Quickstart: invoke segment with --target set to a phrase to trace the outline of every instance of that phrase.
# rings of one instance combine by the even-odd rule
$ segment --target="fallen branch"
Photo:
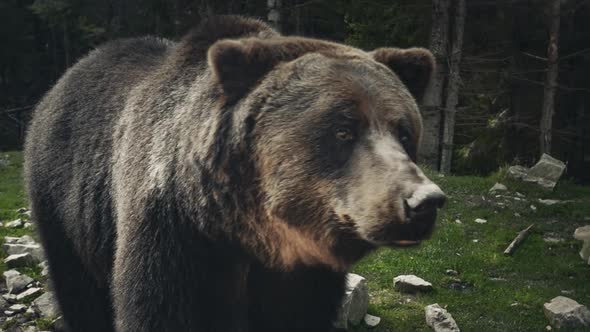
[[[518,234],[506,249],[504,252],[505,255],[511,255],[526,238],[529,234],[529,230],[535,225],[531,224],[530,226],[523,230],[518,233]]]

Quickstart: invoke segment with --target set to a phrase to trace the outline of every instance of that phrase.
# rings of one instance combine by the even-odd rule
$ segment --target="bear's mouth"
[[[404,248],[407,247],[412,247],[420,245],[421,241],[422,240],[396,240],[398,241],[393,241],[391,242],[391,246]]]
[[[436,217],[436,212],[434,211],[417,218],[409,219],[404,222],[394,221],[378,226],[370,233],[369,237],[373,243],[379,246],[387,246],[403,248],[416,246],[421,244],[422,240],[425,240],[431,237],[434,229]]]

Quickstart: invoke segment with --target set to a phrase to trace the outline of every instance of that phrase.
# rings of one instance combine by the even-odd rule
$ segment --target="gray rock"
[[[27,253],[31,254],[35,260],[40,261],[46,260],[42,246],[38,244],[22,244],[14,243],[12,244],[4,244],[3,247],[8,255],[15,255]]]
[[[368,314],[366,314],[363,319],[366,325],[371,328],[376,327],[380,322],[381,318],[379,317]]]
[[[444,272],[448,275],[453,276],[457,276],[459,274],[456,270],[450,269],[448,269]]]
[[[559,237],[549,235],[544,237],[543,236],[543,241],[550,244],[556,244],[564,242],[564,239]]]
[[[590,225],[585,225],[587,226],[580,227],[575,230],[574,234],[574,238],[578,240],[583,241],[582,249],[579,253],[582,259],[590,264]]]
[[[544,312],[551,325],[559,329],[561,328],[572,329],[581,328],[590,326],[590,311],[584,306],[572,299],[562,296],[557,296],[551,300],[551,302],[544,304]]]
[[[22,274],[16,270],[12,269],[10,270],[6,270],[8,271],[3,272],[3,275],[5,279]]]
[[[550,199],[538,199],[539,203],[543,204],[544,205],[549,206],[561,203],[563,203],[564,202],[560,200]]]
[[[19,244],[36,244],[35,240],[30,236],[29,235],[25,235],[19,238],[18,237],[16,243]]]
[[[41,274],[43,277],[48,276],[49,272],[49,268],[48,261],[45,260],[38,264],[38,268],[39,267],[42,269]]]
[[[11,304],[16,302],[16,295],[14,294],[3,294],[2,297],[4,299],[9,303],[11,303]]]
[[[0,311],[3,311],[7,309],[10,305],[3,297],[0,297]]]
[[[18,274],[20,275],[12,275],[6,278],[6,283],[8,291],[11,294],[16,294],[20,293],[27,288],[27,286],[33,282],[34,280],[28,276],[26,275],[22,275]]]
[[[64,332],[66,331],[65,326],[65,324],[62,316],[61,316],[53,320],[52,324],[54,332]]]
[[[24,221],[20,219],[16,219],[16,220],[11,221],[5,224],[5,227],[10,228],[20,228],[24,226]]]
[[[507,176],[510,178],[522,180],[526,176],[529,169],[525,167],[517,165],[509,167],[509,168],[507,172]]]
[[[42,288],[32,287],[20,293],[16,296],[17,301],[21,301],[26,298],[34,295],[38,295],[42,292]]]
[[[19,237],[15,237],[5,236],[4,239],[5,239],[4,243],[7,244],[13,244],[18,243],[16,242],[20,239]]]
[[[8,243],[3,245],[4,251],[9,255],[16,255],[28,253],[36,259],[37,263],[45,260],[45,253],[42,248],[40,244],[32,244]]]
[[[54,317],[59,315],[59,311],[57,303],[53,292],[47,292],[42,295],[33,301],[32,304],[35,310],[45,317]]]
[[[39,262],[29,253],[24,253],[22,254],[17,254],[8,256],[4,261],[7,267],[10,268],[15,268],[29,266]]]
[[[20,304],[16,304],[12,305],[7,309],[16,313],[26,312],[24,311],[28,308],[24,305]]]
[[[17,211],[17,213],[22,214],[30,210],[26,209],[28,208],[23,207],[21,209],[20,207]]]
[[[32,228],[33,226],[34,225],[30,222],[26,222],[23,224],[23,228],[28,229],[28,228]]]
[[[394,288],[402,292],[410,293],[414,293],[420,291],[431,291],[433,288],[432,284],[414,275],[401,275],[394,278],[393,283]]]
[[[507,187],[504,185],[500,183],[496,183],[489,191],[490,192],[505,191],[507,190]]]
[[[566,167],[563,162],[552,157],[546,154],[543,154],[538,162],[532,167],[528,171],[526,175],[523,180],[528,182],[532,182],[536,183],[545,188],[552,190],[563,173]]]
[[[337,319],[334,325],[339,328],[348,329],[349,323],[355,325],[360,323],[363,319],[367,312],[369,296],[365,278],[357,274],[347,273],[345,296],[338,313]]]
[[[425,316],[427,325],[431,327],[434,331],[439,332],[459,332],[460,330],[458,326],[453,318],[449,312],[436,303],[425,307]]]
[[[22,331],[24,332],[38,332],[39,330],[34,326],[28,326],[27,328]]]

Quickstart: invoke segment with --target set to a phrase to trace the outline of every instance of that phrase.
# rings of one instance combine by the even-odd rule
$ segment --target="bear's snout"
[[[406,214],[408,217],[410,219],[424,215],[428,215],[436,212],[437,209],[442,208],[446,200],[445,194],[435,185],[429,186],[429,189],[420,191],[416,193],[409,199],[405,200],[405,204]]]
[[[406,220],[406,224],[412,229],[410,239],[418,241],[429,237],[433,230],[437,214],[437,210],[443,206],[446,200],[446,196],[438,186],[433,183],[429,183],[420,186],[412,195],[409,199],[404,200],[404,204]]]

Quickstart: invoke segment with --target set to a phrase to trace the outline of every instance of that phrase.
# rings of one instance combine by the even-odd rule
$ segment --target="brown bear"
[[[50,274],[63,317],[70,331],[330,331],[343,295],[346,270],[376,246],[409,246],[429,236],[438,210],[445,197],[439,188],[425,177],[414,161],[421,133],[421,119],[416,104],[427,84],[435,62],[428,50],[383,48],[368,52],[332,42],[280,35],[258,20],[235,17],[218,17],[209,20],[176,43],[155,37],[114,41],[92,52],[67,71],[37,107],[28,132],[25,155],[26,182],[33,214],[50,264]]]

